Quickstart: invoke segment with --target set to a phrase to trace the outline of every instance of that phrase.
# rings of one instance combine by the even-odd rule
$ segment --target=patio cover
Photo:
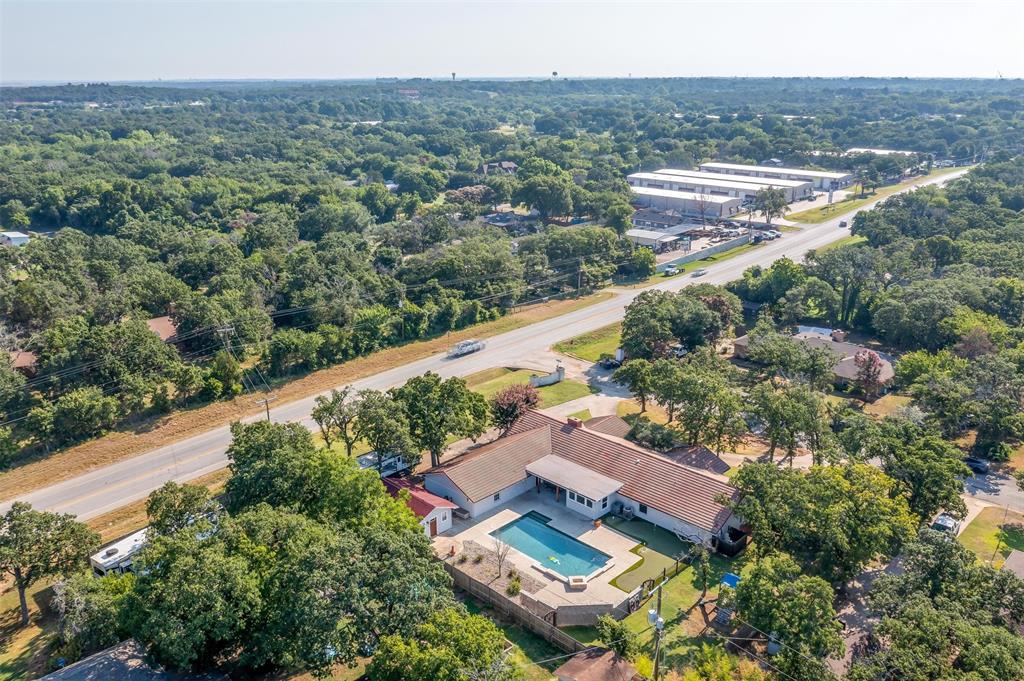
[[[564,488],[572,490],[593,500],[599,500],[617,491],[622,487],[623,483],[556,455],[547,455],[527,465],[526,469],[527,473]]]

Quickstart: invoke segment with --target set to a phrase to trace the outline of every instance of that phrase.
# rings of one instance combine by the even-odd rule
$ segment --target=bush
[[[484,557],[484,555],[482,554],[478,554],[474,556],[473,561],[474,564],[479,564],[483,561]]]
[[[677,434],[674,428],[652,422],[645,417],[636,417],[628,437],[642,446],[658,451],[666,451],[672,449],[677,443]]]
[[[459,555],[457,559],[457,563],[462,564],[463,564],[468,560],[468,556],[464,553],[463,553]]]
[[[506,594],[511,597],[517,596],[521,591],[521,583],[520,579],[517,574],[514,578],[509,581],[506,587]]]

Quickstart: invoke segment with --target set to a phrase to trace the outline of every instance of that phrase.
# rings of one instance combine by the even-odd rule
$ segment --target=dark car
[[[966,457],[963,461],[974,474],[987,474],[990,469],[990,465],[988,461],[974,457]]]
[[[841,228],[845,228],[848,226],[848,222],[845,220],[843,220],[839,222],[839,227]]]

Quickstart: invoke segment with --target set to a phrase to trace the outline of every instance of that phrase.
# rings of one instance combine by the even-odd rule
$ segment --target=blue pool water
[[[531,512],[490,533],[494,537],[533,559],[545,567],[564,576],[585,576],[604,566],[610,560],[609,556],[549,526],[545,517]]]

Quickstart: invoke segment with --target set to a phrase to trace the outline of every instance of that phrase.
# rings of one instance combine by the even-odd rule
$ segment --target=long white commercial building
[[[794,180],[800,180],[812,182],[817,189],[828,190],[835,183],[834,188],[841,188],[849,185],[855,179],[851,173],[845,172],[822,171],[806,169],[801,169],[716,162],[707,162],[700,165],[701,170],[719,173],[756,178],[768,178]]]
[[[743,200],[753,200],[759,190],[777,187],[770,182],[753,179],[741,179],[715,173],[705,174],[693,171],[690,175],[683,175],[658,172],[640,172],[627,175],[627,182],[633,187],[643,187],[655,189],[667,189],[698,194],[739,198]],[[778,187],[785,192],[787,201],[794,201],[793,187]],[[806,182],[806,188],[810,191],[811,184]]]
[[[717,181],[721,181],[733,183],[740,182],[756,185],[758,189],[766,187],[779,188],[785,190],[790,201],[811,196],[814,191],[814,183],[808,180],[794,180],[774,178],[756,178],[737,175],[699,170],[685,170],[665,168],[655,171],[655,174],[668,175],[684,178],[690,178],[709,183]]]
[[[675,211],[681,214],[706,218],[727,218],[740,212],[743,202],[741,198],[704,193],[700,194],[692,192],[637,186],[631,186],[634,197],[634,203],[643,207],[666,211]]]

